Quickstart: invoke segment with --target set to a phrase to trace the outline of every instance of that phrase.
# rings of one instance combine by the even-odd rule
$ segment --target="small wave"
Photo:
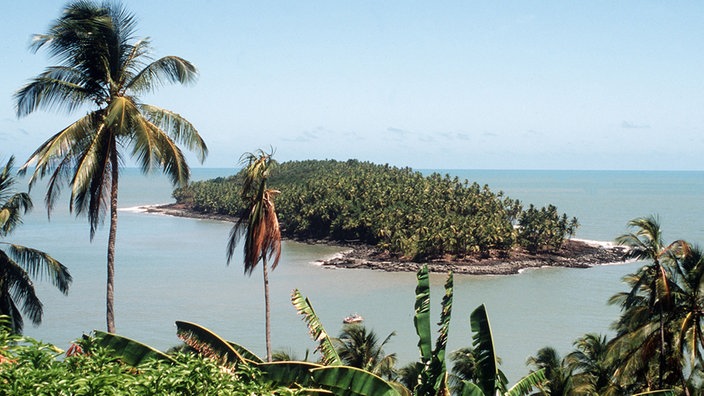
[[[158,204],[142,205],[130,207],[118,208],[118,212],[119,211],[134,213],[145,213],[149,212],[150,209],[165,205],[167,205],[167,203],[163,203],[165,204]]]
[[[593,246],[608,248],[613,248],[620,245],[618,245],[612,241],[603,241],[584,239],[575,238],[571,238],[571,240],[584,243]]]
[[[315,260],[309,263],[316,265],[321,266],[325,263],[334,260],[341,259],[346,255],[352,252],[354,250],[352,249],[347,249],[319,259]]]

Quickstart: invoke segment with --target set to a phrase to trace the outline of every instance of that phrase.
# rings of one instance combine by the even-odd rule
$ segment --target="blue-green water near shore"
[[[119,333],[162,349],[177,345],[174,320],[195,321],[263,355],[264,343],[263,294],[260,271],[246,277],[236,259],[229,267],[225,261],[225,246],[231,223],[180,218],[136,212],[133,207],[171,202],[171,187],[164,176],[142,176],[136,169],[126,169],[121,177],[116,274],[116,320]],[[455,276],[455,298],[449,345],[451,350],[470,344],[469,315],[478,304],[486,303],[500,356],[504,359],[502,367],[512,381],[528,372],[524,362],[542,346],[551,345],[567,354],[574,339],[588,332],[606,332],[619,311],[605,304],[609,297],[623,288],[620,277],[637,269],[639,262],[582,269],[554,268],[528,271],[514,276]],[[487,185],[511,197],[540,206],[552,203],[562,212],[579,218],[578,238],[607,241],[627,231],[626,222],[634,217],[659,214],[667,241],[681,238],[704,244],[704,172],[568,171],[449,170],[439,172]],[[300,357],[315,345],[308,338],[307,330],[289,302],[291,290],[298,287],[309,298],[330,333],[337,334],[344,316],[355,311],[365,317],[367,326],[382,336],[397,331],[386,352],[397,352],[400,365],[417,359],[417,338],[412,324],[415,278],[413,273],[392,273],[357,270],[323,269],[314,262],[340,252],[338,248],[285,242],[281,264],[271,275],[273,335],[274,349],[290,349]],[[44,250],[68,266],[74,279],[69,295],[65,297],[43,282],[36,283],[45,306],[44,322],[38,328],[26,323],[25,333],[66,349],[70,341],[94,329],[105,329],[105,266],[107,227],[102,227],[90,244],[87,220],[68,215],[67,195],[63,196],[49,222],[42,206],[43,191],[39,187],[32,192],[36,208],[9,240]],[[444,275],[432,275],[431,314],[438,318]],[[193,169],[194,180],[205,179],[232,174],[230,169]]]

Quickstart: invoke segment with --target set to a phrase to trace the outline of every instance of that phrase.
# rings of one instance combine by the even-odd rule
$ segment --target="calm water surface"
[[[186,219],[134,212],[134,206],[170,202],[171,189],[165,176],[141,176],[136,170],[127,169],[121,177],[116,273],[116,320],[119,333],[164,350],[178,343],[173,322],[180,319],[199,323],[264,355],[263,289],[259,270],[247,278],[237,260],[227,267],[224,250],[231,224],[207,220]],[[567,354],[574,339],[588,332],[606,332],[619,311],[606,305],[606,300],[622,288],[621,277],[639,267],[638,262],[580,270],[555,268],[529,271],[515,276],[455,276],[455,298],[448,350],[472,344],[468,314],[482,302],[487,305],[498,353],[503,359],[503,368],[511,381],[526,373],[525,359],[548,344]],[[487,185],[513,198],[541,206],[551,202],[568,215],[578,217],[582,225],[576,236],[587,239],[609,240],[626,231],[625,222],[635,217],[659,213],[667,240],[682,238],[699,243],[704,242],[703,214],[704,172],[632,172],[451,170],[441,172]],[[308,338],[307,329],[290,304],[290,292],[298,287],[311,301],[330,334],[338,334],[343,316],[358,311],[382,338],[392,331],[397,331],[386,352],[397,352],[400,365],[417,359],[417,339],[412,322],[415,281],[414,273],[391,273],[356,270],[323,269],[315,262],[338,253],[340,248],[284,242],[281,264],[271,275],[274,348],[289,350],[301,357],[315,346]],[[36,208],[12,237],[12,241],[44,250],[68,266],[75,280],[67,297],[38,281],[38,286],[45,308],[44,324],[36,328],[26,323],[26,334],[63,347],[86,332],[105,328],[105,264],[107,227],[103,227],[90,244],[87,220],[69,216],[65,197],[48,222],[42,206],[42,190],[32,191]],[[445,275],[432,275],[431,313],[437,320]],[[228,169],[194,169],[194,179],[204,179],[231,174]]]

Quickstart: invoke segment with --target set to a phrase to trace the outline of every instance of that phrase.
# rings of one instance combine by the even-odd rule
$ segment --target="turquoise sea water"
[[[171,202],[171,187],[164,176],[141,176],[137,170],[127,168],[121,177],[116,273],[116,320],[119,333],[162,349],[176,345],[174,320],[195,321],[263,355],[264,345],[263,291],[260,271],[247,278],[236,260],[228,267],[225,260],[225,246],[231,224],[216,221],[188,219],[141,213],[133,210],[135,206]],[[529,271],[513,276],[455,276],[455,298],[449,344],[450,351],[470,344],[469,315],[479,303],[487,306],[499,354],[503,359],[503,368],[511,381],[526,373],[525,358],[548,344],[567,354],[574,339],[588,332],[606,332],[619,311],[606,305],[607,298],[623,288],[620,279],[641,264],[631,263],[577,270],[556,268]],[[607,241],[627,231],[626,222],[634,217],[659,214],[667,240],[684,239],[701,244],[704,240],[704,172],[523,171],[449,170],[439,171],[501,190],[510,197],[541,206],[552,202],[561,211],[580,219],[578,238]],[[289,303],[291,290],[298,287],[309,298],[330,334],[338,334],[343,316],[355,311],[365,317],[367,326],[383,337],[396,330],[386,352],[397,352],[401,365],[417,359],[417,338],[412,324],[415,278],[413,273],[392,273],[357,270],[323,269],[314,262],[340,252],[338,248],[285,242],[281,264],[271,275],[272,297],[273,343],[275,349],[289,349],[300,357],[314,348],[305,326]],[[10,240],[44,250],[68,266],[75,280],[67,297],[42,282],[36,282],[45,306],[44,322],[38,328],[26,323],[26,334],[66,348],[70,341],[94,329],[105,329],[105,266],[107,227],[102,227],[91,244],[87,220],[68,215],[66,197],[59,203],[49,222],[42,206],[42,189],[37,187],[32,194],[36,207]],[[438,318],[444,275],[433,275],[431,314]],[[230,169],[193,169],[194,180],[229,175]]]

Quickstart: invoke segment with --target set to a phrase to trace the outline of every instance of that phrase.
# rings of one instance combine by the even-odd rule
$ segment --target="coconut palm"
[[[367,330],[364,325],[356,324],[350,324],[343,327],[338,338],[334,341],[337,345],[337,352],[343,364],[368,371],[387,379],[393,379],[396,375],[396,371],[394,367],[396,362],[396,353],[384,354],[384,347],[396,333],[392,332],[380,343],[377,334],[372,330]]]
[[[539,349],[535,356],[530,356],[527,360],[527,364],[537,370],[544,370],[545,376],[547,380],[540,386],[541,391],[537,394],[542,394],[566,396],[575,394],[573,380],[573,371],[568,367],[567,363],[553,347],[544,347]]]
[[[195,81],[198,72],[191,63],[179,57],[168,56],[152,61],[150,57],[150,43],[148,39],[134,40],[135,17],[118,4],[106,2],[102,6],[89,1],[75,1],[68,5],[60,18],[53,22],[46,34],[35,36],[31,49],[35,51],[46,48],[59,65],[49,67],[14,94],[18,116],[25,116],[39,109],[45,110],[91,108],[87,114],[52,136],[35,151],[21,168],[22,174],[35,165],[29,188],[39,179],[47,176],[49,180],[45,201],[48,211],[52,210],[63,184],[71,188],[70,210],[78,215],[85,214],[89,219],[91,241],[109,209],[110,219],[107,255],[106,321],[108,332],[115,332],[114,305],[114,272],[119,170],[126,154],[134,159],[144,173],[157,169],[163,170],[175,185],[186,185],[191,173],[178,143],[195,152],[202,163],[207,153],[207,147],[192,124],[180,115],[168,110],[140,102],[138,96],[152,91],[166,82],[187,84]]]
[[[669,366],[678,367],[680,372],[690,372],[691,379],[702,380],[702,369],[704,363],[704,253],[699,247],[691,245],[683,241],[679,241],[673,255],[676,260],[676,275],[673,290],[675,305],[671,319],[671,326],[677,330],[674,343],[675,349],[668,362]],[[680,380],[685,388],[686,377],[683,373]]]
[[[666,311],[670,309],[672,301],[671,288],[671,283],[667,268],[663,264],[663,260],[669,258],[670,246],[666,246],[662,239],[662,233],[659,221],[654,215],[649,217],[633,219],[628,223],[629,227],[637,229],[634,233],[625,234],[616,238],[616,242],[629,248],[625,255],[627,259],[649,260],[650,264],[642,267],[632,280],[632,288],[630,293],[621,300],[622,308],[626,311],[632,308],[642,307],[645,301],[651,317],[657,316],[659,327],[659,340],[651,340],[657,344],[657,348],[650,349],[653,353],[657,349],[659,356],[658,374],[659,386],[662,390],[666,367],[667,346],[665,322]],[[643,297],[643,290],[647,292],[646,301]],[[640,345],[653,346],[653,342]],[[636,322],[632,322],[626,326],[631,326]]]
[[[240,213],[239,218],[231,230],[227,248],[227,263],[231,261],[235,249],[241,237],[245,236],[243,252],[244,256],[244,273],[250,275],[260,261],[262,261],[265,305],[265,332],[267,361],[272,361],[269,289],[269,264],[272,270],[276,268],[281,254],[281,234],[274,204],[274,198],[280,191],[267,189],[267,180],[276,164],[272,157],[273,153],[266,153],[260,149],[255,153],[245,153],[239,161],[244,165],[243,173],[244,177],[241,196],[247,207]]]
[[[613,372],[613,367],[607,364],[608,358],[608,340],[606,336],[593,333],[589,333],[577,339],[574,343],[575,350],[569,354],[565,358],[567,365],[573,374],[573,385],[583,394],[595,395],[599,394],[603,395],[620,394],[624,393],[610,380]]]
[[[451,374],[449,375],[448,382],[450,389],[455,393],[460,393],[464,385],[463,382],[466,381],[476,383],[481,380],[482,373],[478,362],[480,358],[480,354],[471,347],[463,347],[450,353],[450,360],[452,364]],[[496,360],[499,365],[501,360],[497,355]],[[502,372],[499,376],[505,376]]]
[[[8,315],[11,330],[16,333],[21,333],[23,329],[23,321],[22,314],[26,315],[34,325],[38,325],[42,322],[43,306],[37,295],[31,278],[46,278],[63,293],[67,294],[72,279],[68,269],[58,261],[42,251],[3,241],[22,221],[22,215],[28,212],[32,207],[30,196],[26,193],[16,193],[13,188],[16,182],[11,173],[15,157],[11,157],[0,172],[0,239],[0,286],[0,315]]]

